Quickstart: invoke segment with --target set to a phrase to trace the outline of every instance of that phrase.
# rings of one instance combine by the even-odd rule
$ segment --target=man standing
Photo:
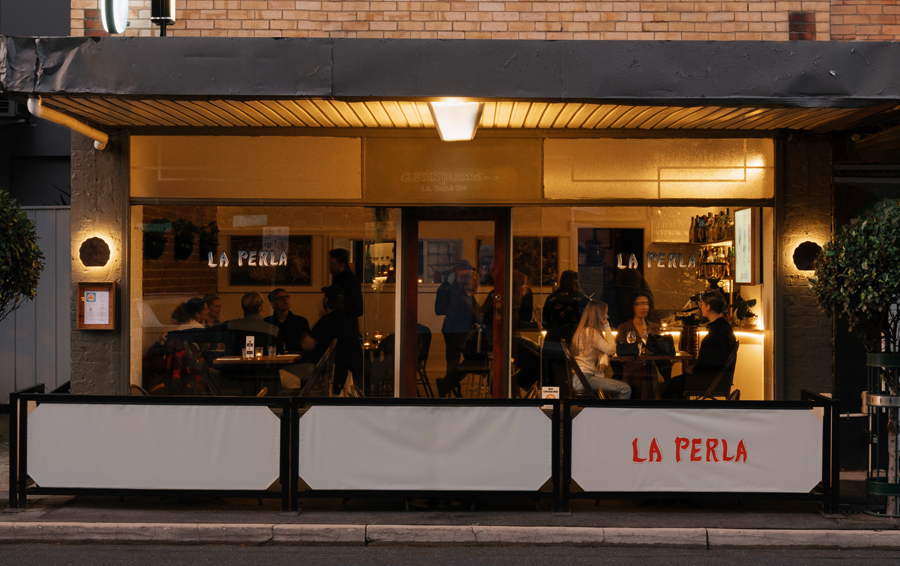
[[[340,248],[329,251],[329,270],[332,275],[332,285],[342,288],[344,299],[344,309],[347,315],[353,320],[357,335],[359,334],[359,323],[358,319],[363,313],[363,301],[360,282],[356,275],[349,267],[349,254],[347,250]]]
[[[302,351],[301,342],[303,335],[310,332],[310,326],[306,318],[292,313],[290,309],[290,296],[284,288],[277,288],[269,293],[268,298],[273,310],[273,315],[266,317],[264,321],[279,328],[284,352],[298,353]]]
[[[355,385],[362,389],[363,354],[356,325],[356,318],[347,311],[344,305],[344,293],[342,288],[335,284],[322,288],[324,294],[323,305],[326,313],[302,340],[303,350],[313,352],[312,363],[317,363],[333,340],[337,340],[334,356],[335,363],[332,390],[334,394],[339,394],[346,380],[348,371],[351,372]]]

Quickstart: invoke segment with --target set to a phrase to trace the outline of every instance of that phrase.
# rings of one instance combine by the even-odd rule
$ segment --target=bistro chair
[[[305,397],[309,396],[324,397],[330,396],[332,386],[334,371],[334,357],[337,344],[337,339],[333,339],[315,367],[312,375],[300,392],[300,396]],[[292,395],[295,391],[282,391],[282,395]]]
[[[685,383],[685,399],[695,398],[701,400],[711,400],[720,397],[731,401],[731,391],[736,365],[736,361],[740,342],[737,341],[734,348],[726,360],[721,370],[711,380],[701,377],[687,376]],[[740,394],[738,389],[738,400]]]
[[[421,386],[425,397],[434,398],[434,392],[430,380],[427,375],[426,369],[432,338],[431,330],[426,326],[418,324],[417,349],[417,362],[416,366],[417,382],[417,396],[421,396],[418,391],[418,386]]]
[[[457,371],[462,376],[460,383],[471,376],[472,382],[469,390],[473,393],[472,397],[490,397],[491,385],[491,375],[492,355],[483,348],[484,339],[484,327],[480,325],[474,325],[466,340],[466,348],[463,354],[463,360],[457,367]],[[461,388],[455,392],[458,397],[462,397]]]
[[[560,339],[560,343],[566,362],[567,374],[566,385],[568,398],[579,399],[607,399],[605,394],[600,388],[595,392],[584,375],[570,351],[564,339]],[[582,387],[581,391],[575,389],[573,381],[573,377],[578,380]]]

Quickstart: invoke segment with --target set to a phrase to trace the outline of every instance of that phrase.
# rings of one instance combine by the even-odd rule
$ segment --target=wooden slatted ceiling
[[[351,102],[321,99],[273,100],[139,100],[108,97],[44,97],[44,103],[60,111],[105,126],[193,127],[225,127],[434,128],[427,103],[408,101],[381,101]],[[629,105],[501,101],[486,102],[480,128],[490,129],[664,130],[711,129],[722,130],[827,129],[829,123],[840,120],[856,110],[835,108],[778,108],[705,106],[699,107],[633,106]]]

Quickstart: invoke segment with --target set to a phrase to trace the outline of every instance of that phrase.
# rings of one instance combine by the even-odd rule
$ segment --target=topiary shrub
[[[37,244],[34,224],[5,191],[0,191],[0,321],[4,320],[9,314],[21,306],[25,300],[33,300],[36,294],[39,278],[44,266],[44,257]]]

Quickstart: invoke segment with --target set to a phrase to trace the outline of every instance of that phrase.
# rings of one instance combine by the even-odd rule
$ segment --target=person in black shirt
[[[355,274],[349,267],[349,254],[347,250],[340,248],[329,251],[329,270],[332,275],[332,284],[340,287],[343,291],[345,312],[353,321],[358,335],[359,333],[359,323],[358,318],[363,315],[363,300],[360,281]]]
[[[702,314],[710,321],[707,325],[707,336],[702,340],[697,360],[692,372],[687,374],[683,374],[670,380],[663,394],[662,399],[683,399],[686,387],[686,383],[689,378],[692,384],[702,389],[704,384],[707,388],[723,368],[736,345],[736,339],[730,324],[725,319],[722,313],[726,305],[724,297],[719,291],[708,291],[701,296],[700,309]]]
[[[344,307],[344,296],[343,289],[337,285],[321,288],[324,294],[323,303],[326,313],[303,338],[301,344],[304,351],[312,352],[312,364],[318,363],[333,340],[338,340],[334,354],[335,367],[332,391],[336,394],[340,393],[346,380],[348,371],[352,374],[354,384],[361,389],[363,388],[363,354],[355,319]]]
[[[279,328],[283,347],[282,353],[287,352],[298,353],[302,351],[301,342],[303,335],[310,332],[310,326],[308,320],[304,317],[293,314],[290,310],[290,296],[284,288],[277,288],[269,293],[268,299],[273,309],[273,315],[266,317],[264,321]]]

